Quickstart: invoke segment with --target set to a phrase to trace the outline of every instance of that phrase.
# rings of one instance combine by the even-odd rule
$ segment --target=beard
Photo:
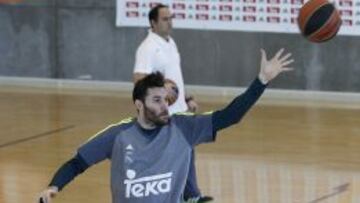
[[[161,126],[167,124],[169,120],[169,114],[168,110],[165,110],[159,113],[156,113],[156,111],[150,108],[145,105],[144,106],[144,115],[147,122],[152,123],[157,126]]]

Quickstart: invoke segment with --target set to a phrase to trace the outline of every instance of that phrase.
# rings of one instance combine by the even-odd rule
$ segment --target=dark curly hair
[[[148,75],[142,79],[137,82],[136,83],[134,87],[132,95],[134,103],[136,100],[141,100],[143,103],[145,100],[145,98],[147,94],[147,90],[151,88],[158,87],[164,87],[165,79],[163,75],[159,72],[155,72]]]

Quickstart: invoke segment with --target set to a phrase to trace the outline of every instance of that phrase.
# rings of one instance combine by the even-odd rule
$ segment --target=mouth
[[[164,120],[168,120],[170,116],[168,113],[164,113],[159,116],[159,117]]]
[[[169,112],[166,110],[162,112],[158,115],[161,116],[169,116]]]

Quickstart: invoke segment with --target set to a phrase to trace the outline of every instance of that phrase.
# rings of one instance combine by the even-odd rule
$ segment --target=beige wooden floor
[[[219,133],[217,143],[200,146],[197,151],[197,165],[200,185],[204,193],[214,196],[218,203],[314,203],[321,202],[336,203],[360,203],[360,109],[334,108],[325,108],[320,105],[295,105],[291,106],[281,105],[259,104],[253,108],[241,123]],[[34,202],[39,192],[45,188],[55,171],[63,162],[72,157],[77,147],[93,134],[107,125],[118,121],[125,117],[132,116],[134,111],[129,94],[113,95],[104,93],[91,95],[45,91],[24,90],[16,88],[0,90],[0,203],[21,203]],[[56,199],[54,203],[75,203],[84,202],[89,203],[110,202],[109,183],[109,163],[105,162],[91,168],[65,188]],[[220,103],[203,103],[202,110],[209,110],[224,105]]]

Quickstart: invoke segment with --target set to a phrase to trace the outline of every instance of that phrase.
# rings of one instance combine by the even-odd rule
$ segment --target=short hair
[[[150,25],[152,28],[152,21],[158,22],[156,21],[158,21],[159,11],[161,8],[168,8],[168,6],[163,4],[157,4],[156,6],[151,9],[148,16]]]
[[[164,87],[165,81],[164,75],[159,72],[154,72],[156,73],[152,73],[146,76],[142,79],[136,82],[135,86],[134,87],[132,95],[134,103],[136,100],[140,100],[143,102],[145,101],[145,97],[147,96],[148,89],[158,87]]]

